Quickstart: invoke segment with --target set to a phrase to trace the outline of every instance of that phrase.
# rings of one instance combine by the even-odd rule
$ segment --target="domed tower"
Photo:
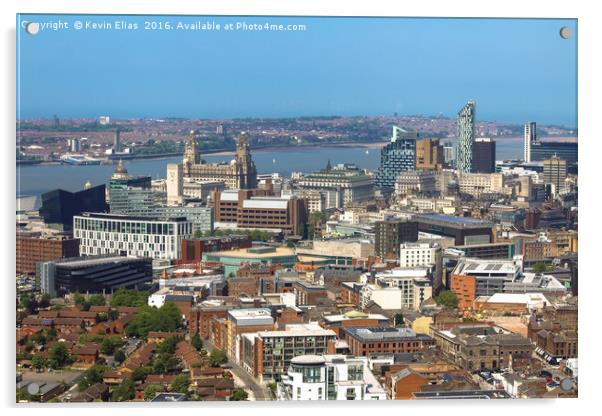
[[[185,176],[189,176],[191,171],[191,166],[201,163],[196,141],[196,132],[193,130],[191,130],[188,137],[183,156],[183,168]]]
[[[235,160],[237,165],[237,173],[239,180],[239,189],[252,189],[257,187],[257,172],[256,167],[251,157],[248,141],[248,134],[245,132],[241,132],[237,143]]]
[[[112,179],[127,179],[129,176],[128,172],[123,164],[123,160],[120,160],[112,176]]]

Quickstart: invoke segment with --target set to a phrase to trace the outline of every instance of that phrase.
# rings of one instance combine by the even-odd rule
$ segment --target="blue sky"
[[[453,117],[468,99],[477,101],[477,119],[518,123],[533,120],[543,123],[576,126],[576,89],[577,29],[575,20],[451,19],[360,18],[133,16],[19,15],[17,27],[24,21],[47,22],[68,21],[70,30],[42,30],[33,37],[21,29],[17,31],[17,93],[18,117],[95,117],[106,114],[117,118],[178,116],[199,118],[276,117],[319,115],[440,114]],[[305,24],[307,30],[294,32],[224,31],[223,24],[243,21],[248,23]],[[222,25],[221,31],[144,30],[144,20],[157,22],[184,23],[213,21]],[[78,21],[113,22],[120,20],[138,24],[139,30],[73,30],[74,23]],[[568,41],[558,35],[561,26],[571,26],[573,35]]]

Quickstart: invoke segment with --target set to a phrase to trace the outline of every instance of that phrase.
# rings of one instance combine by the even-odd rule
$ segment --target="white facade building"
[[[304,355],[292,359],[288,372],[277,385],[277,400],[387,400],[386,392],[369,369],[367,357],[353,357],[342,355]]]
[[[181,217],[168,219],[133,217],[123,215],[86,213],[79,216],[74,216],[74,237],[80,239],[80,255],[124,254],[128,256],[147,257],[158,259],[167,259],[171,260],[180,258],[181,250],[181,239],[193,237],[193,222]]]
[[[406,243],[400,245],[400,253],[399,264],[400,268],[412,268],[418,266],[426,266],[437,263],[437,254],[441,249],[437,244],[427,243]]]

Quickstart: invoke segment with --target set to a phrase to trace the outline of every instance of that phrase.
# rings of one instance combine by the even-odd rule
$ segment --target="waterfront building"
[[[536,130],[536,122],[529,122],[524,125],[524,153],[523,158],[525,162],[530,163],[531,161],[531,147],[533,143],[537,141]]]
[[[293,358],[287,373],[277,385],[277,400],[387,400],[386,392],[371,371],[366,358],[341,355],[304,355]]]
[[[239,137],[236,146],[235,157],[230,163],[205,163],[201,159],[196,140],[195,132],[191,131],[186,144],[182,163],[184,177],[197,181],[216,181],[225,182],[226,188],[233,189],[252,189],[257,187],[257,172],[255,164],[252,159],[250,152],[247,133],[242,132]]]
[[[574,170],[578,162],[578,142],[563,142],[541,141],[537,141],[532,144],[531,149],[531,161],[543,161],[555,156],[567,162],[567,169]]]
[[[458,112],[458,144],[456,167],[459,172],[469,173],[473,171],[473,162],[475,135],[475,102],[471,100]]]
[[[496,142],[490,138],[476,138],[474,144],[473,167],[473,172],[478,173],[491,173],[495,172],[496,162]]]
[[[408,171],[416,169],[416,143],[419,136],[418,132],[410,132],[399,127],[393,125],[393,133],[390,143],[385,146],[381,151],[380,165],[375,176],[375,184],[377,188],[390,191],[394,190],[396,179],[401,172]]]
[[[134,215],[143,215],[148,214],[152,211],[152,207],[161,202],[163,194],[154,192],[151,186],[151,177],[145,176],[130,176],[122,161],[119,162],[109,182],[109,187],[108,191],[109,199],[110,212],[115,214]]]
[[[105,193],[105,184],[76,192],[70,192],[60,189],[47,192],[42,195],[42,204],[39,210],[39,214],[43,219],[45,224],[51,228],[63,231],[70,231],[73,227],[73,217],[84,212],[109,212],[109,206],[106,202]]]
[[[113,254],[173,260],[180,258],[181,252],[181,239],[193,237],[193,223],[184,217],[168,218],[140,217],[114,214],[84,213],[73,218],[74,237],[80,239],[80,255],[92,255]]]

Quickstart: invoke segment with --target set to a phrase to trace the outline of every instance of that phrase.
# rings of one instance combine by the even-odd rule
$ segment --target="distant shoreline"
[[[274,146],[263,146],[251,148],[251,152],[257,152],[266,153],[272,151],[281,151],[288,148],[291,152],[296,151],[309,151],[321,148],[327,149],[330,148],[339,148],[343,147],[348,148],[380,149],[389,143],[389,140],[378,142],[359,142],[321,143],[314,143],[291,146],[286,145]],[[141,155],[138,157],[128,157],[126,161],[143,160],[161,160],[173,158],[181,155],[181,153],[167,153],[169,154],[147,155]],[[200,150],[201,158],[203,155],[220,156],[233,156],[236,152],[233,150],[215,149],[217,150]],[[17,166],[29,167],[58,165],[63,164],[59,161],[42,161],[37,163],[30,163],[24,164],[17,162]],[[576,137],[542,137],[541,139],[545,141],[551,140],[567,142],[573,142],[578,141]],[[505,141],[516,141],[523,140],[523,137],[506,137],[493,139],[498,142]],[[105,164],[114,164],[118,159],[107,159]],[[456,138],[442,138],[441,141],[450,141],[454,142]]]

